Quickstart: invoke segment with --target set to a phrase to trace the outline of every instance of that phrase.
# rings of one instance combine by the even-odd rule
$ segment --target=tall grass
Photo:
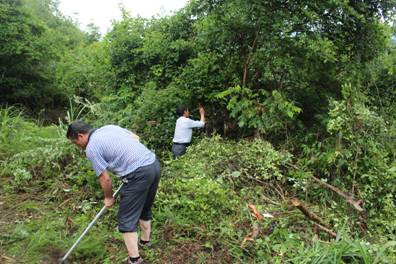
[[[368,243],[361,240],[353,240],[345,233],[343,238],[332,243],[327,243],[316,241],[311,247],[307,247],[301,251],[301,254],[290,260],[293,263],[309,264],[310,263],[360,263],[364,264],[385,263],[395,263],[394,254],[388,254],[395,250],[396,241],[391,241],[381,246]]]
[[[29,150],[49,143],[47,141],[58,137],[56,126],[40,127],[33,121],[26,117],[22,109],[12,106],[0,107],[0,160],[4,160],[8,156],[27,150]]]
[[[12,106],[8,107],[4,107],[0,108],[0,156],[1,160],[9,151],[9,148],[14,144],[10,144],[13,140],[18,132],[18,129],[24,121],[23,118],[23,114],[22,110]]]

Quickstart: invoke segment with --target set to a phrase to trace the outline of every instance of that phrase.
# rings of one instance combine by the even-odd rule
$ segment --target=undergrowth
[[[153,250],[143,250],[142,254],[149,263],[392,263],[396,261],[395,243],[385,229],[370,230],[378,221],[392,222],[381,214],[376,219],[372,215],[364,229],[358,228],[361,217],[341,198],[309,181],[310,173],[308,166],[301,168],[294,155],[284,150],[278,151],[268,142],[260,139],[236,141],[224,140],[217,135],[201,140],[188,148],[187,154],[179,159],[162,159],[162,177],[154,211],[155,215],[152,240],[155,246]],[[14,126],[7,125],[9,141],[1,141],[2,154],[6,156],[0,166],[1,187],[0,205],[2,213],[0,217],[0,242],[2,262],[15,260],[24,263],[51,263],[69,248],[102,206],[102,193],[96,178],[83,154],[70,144],[55,127],[42,128],[30,122],[28,126],[18,126],[27,121],[22,118],[16,123],[20,137],[13,136]],[[101,218],[69,258],[72,263],[119,263],[127,256],[121,236],[116,229],[116,206]],[[337,234],[335,238],[320,230],[289,202],[291,198],[299,198],[310,211],[322,219]],[[6,147],[16,145],[25,142],[23,148]],[[29,138],[36,138],[30,145]]]

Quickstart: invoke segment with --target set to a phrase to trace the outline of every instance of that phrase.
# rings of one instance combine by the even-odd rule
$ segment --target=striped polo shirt
[[[89,140],[85,150],[87,158],[91,161],[93,169],[95,170],[97,176],[100,176],[103,171],[108,170],[114,173],[119,177],[122,177],[133,172],[140,167],[152,164],[155,160],[155,154],[150,151],[146,147],[133,137],[134,134],[128,130],[115,125],[106,125],[94,131],[89,138]]]

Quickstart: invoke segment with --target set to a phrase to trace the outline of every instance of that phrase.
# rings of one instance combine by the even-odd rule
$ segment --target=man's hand
[[[201,116],[204,115],[205,115],[205,111],[202,105],[199,105],[199,111]]]
[[[106,198],[104,199],[104,203],[107,208],[111,208],[113,205],[115,201],[116,200],[112,197],[108,198]]]
[[[199,105],[200,119],[200,121],[205,122],[205,111],[202,105],[200,103]]]

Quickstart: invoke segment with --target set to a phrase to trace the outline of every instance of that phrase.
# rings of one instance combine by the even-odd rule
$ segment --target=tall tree
[[[47,61],[50,55],[48,49],[41,39],[46,29],[42,23],[27,13],[21,10],[21,1],[2,1],[0,4],[0,70],[1,74],[0,85],[1,95],[0,103],[21,103],[31,106],[38,103],[39,100],[44,99],[42,91],[46,91],[49,87],[49,73],[47,70]]]
[[[36,112],[43,109],[62,108],[67,104],[68,98],[74,91],[60,86],[54,73],[58,66],[60,61],[77,47],[88,43],[88,38],[71,19],[64,17],[57,8],[57,1],[52,0],[8,1],[2,0],[0,5],[0,88],[2,95],[0,99],[0,104],[21,104]]]

